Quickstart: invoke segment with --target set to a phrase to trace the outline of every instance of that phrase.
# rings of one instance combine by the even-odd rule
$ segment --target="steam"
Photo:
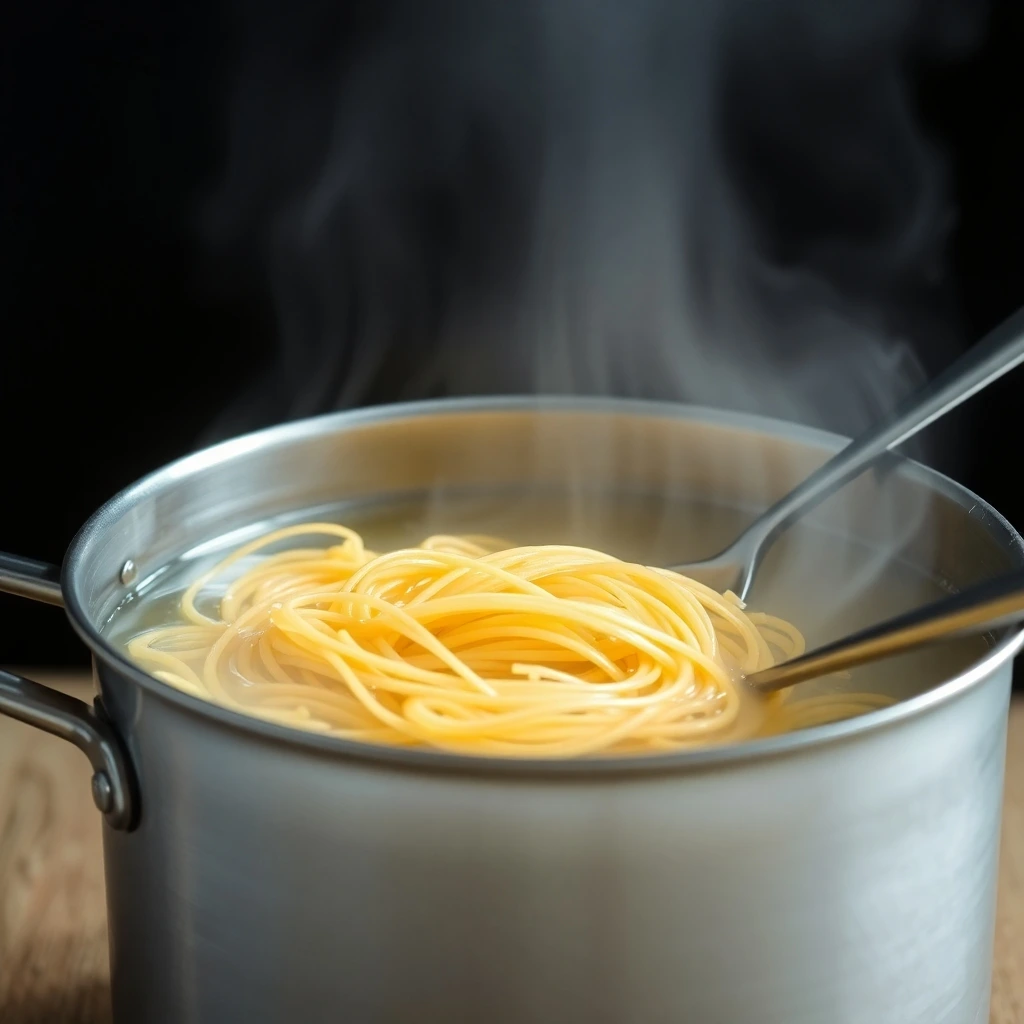
[[[558,0],[513,4],[500,0],[383,3],[368,20],[323,7],[291,8],[287,25],[248,3],[237,10],[240,62],[231,97],[226,176],[209,209],[208,234],[218,260],[260,276],[273,295],[281,341],[281,363],[213,428],[219,434],[353,404],[439,395],[531,391],[664,398],[770,414],[851,434],[865,429],[925,376],[903,334],[914,299],[941,281],[943,247],[953,221],[944,166],[919,125],[910,72],[963,54],[978,37],[985,13],[969,0],[633,0],[629,3]],[[940,331],[928,343],[949,346]]]

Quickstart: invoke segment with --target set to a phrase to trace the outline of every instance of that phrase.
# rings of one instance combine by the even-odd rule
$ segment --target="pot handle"
[[[69,741],[85,753],[93,769],[91,788],[94,802],[112,828],[129,832],[135,827],[137,806],[126,755],[112,728],[95,708],[81,700],[8,671],[0,670],[0,712]]]
[[[137,824],[138,800],[127,756],[112,727],[103,716],[101,708],[11,672],[0,669],[0,713],[21,721],[73,743],[86,755],[93,769],[92,792],[94,802],[112,828],[130,832]],[[0,592],[6,592],[59,606],[63,606],[58,567],[0,552]]]
[[[44,603],[63,607],[64,603],[60,582],[60,570],[57,566],[24,558],[0,551],[0,592],[24,597]]]

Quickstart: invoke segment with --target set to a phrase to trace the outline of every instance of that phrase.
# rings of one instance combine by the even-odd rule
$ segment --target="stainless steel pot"
[[[569,492],[583,517],[603,507],[590,488],[659,494],[697,509],[706,501],[751,513],[783,492],[843,443],[835,437],[774,422],[676,407],[615,402],[509,400],[425,404],[342,414],[278,428],[198,453],[128,488],[89,520],[68,552],[62,571],[5,557],[3,588],[61,604],[93,655],[98,694],[95,710],[8,673],[2,675],[0,710],[75,742],[91,759],[96,803],[103,812],[114,1009],[117,1024],[314,1024],[437,1021],[447,1024],[661,1024],[973,1024],[987,1019],[1006,719],[1013,657],[1022,635],[1003,636],[933,688],[908,680],[910,698],[890,709],[844,723],[733,747],[649,758],[548,763],[517,763],[364,747],[243,717],[164,686],[135,667],[105,634],[105,624],[134,588],[186,553],[305,510],[430,490],[438,508],[454,494],[491,493],[519,502],[552,488]],[[884,491],[928,512],[900,555],[956,587],[1024,563],[1022,539],[983,501],[932,471],[905,463],[884,484]],[[807,531],[836,525],[869,544],[891,543],[892,517],[879,516],[882,482],[867,476],[830,501]],[[687,558],[709,551],[735,526],[695,512],[692,520],[664,524]],[[796,564],[784,543],[778,565]]]

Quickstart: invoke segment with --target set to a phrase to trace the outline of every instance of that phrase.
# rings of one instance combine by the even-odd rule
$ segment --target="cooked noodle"
[[[311,523],[278,530],[242,547],[190,585],[180,604],[185,623],[148,631],[128,642],[129,653],[155,677],[191,693],[252,715],[363,742],[423,746],[471,754],[529,757],[565,757],[608,752],[666,751],[743,738],[848,716],[888,702],[868,695],[839,695],[806,701],[755,697],[739,677],[803,652],[804,638],[791,624],[744,608],[740,601],[671,571],[624,562],[595,550],[566,546],[513,547],[495,537],[433,536],[414,548],[378,555],[367,550],[359,533],[335,524]],[[197,605],[214,580],[265,548],[297,537],[336,537],[331,547],[291,549],[263,556],[228,585],[214,617]]]

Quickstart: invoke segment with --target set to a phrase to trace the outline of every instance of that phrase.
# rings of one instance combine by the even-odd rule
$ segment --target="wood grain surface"
[[[104,893],[99,817],[90,800],[88,766],[82,754],[67,743],[0,716],[0,1023],[5,1024],[110,1024]],[[1011,712],[991,1024],[1024,1024],[1024,700],[1017,700]],[[88,700],[91,686],[80,679],[45,680]]]

